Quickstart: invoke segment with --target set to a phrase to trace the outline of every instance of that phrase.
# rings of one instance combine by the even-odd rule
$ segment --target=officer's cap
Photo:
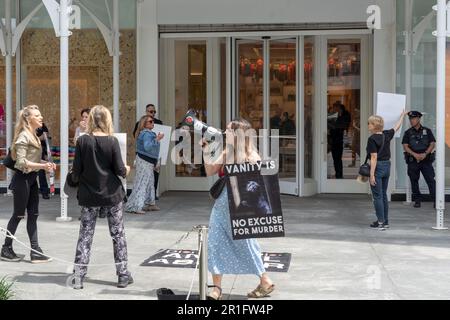
[[[408,112],[408,114],[409,118],[422,117],[422,113],[418,111],[412,111]]]

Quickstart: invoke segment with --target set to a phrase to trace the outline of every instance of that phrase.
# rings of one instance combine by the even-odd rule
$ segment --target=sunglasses
[[[148,111],[148,113],[152,113],[152,114],[157,112],[153,110],[150,111]]]
[[[154,121],[153,120],[149,120],[145,123],[154,123]]]

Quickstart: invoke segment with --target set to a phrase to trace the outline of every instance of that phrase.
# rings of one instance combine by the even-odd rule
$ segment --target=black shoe
[[[133,283],[134,283],[134,281],[130,273],[129,275],[125,275],[121,276],[118,277],[118,283],[117,287],[120,288],[125,288],[129,285]]]
[[[74,275],[73,274],[71,284],[73,289],[78,290],[84,289],[83,288],[83,281],[84,279],[82,277],[78,277]]]
[[[374,229],[385,230],[384,224],[381,224],[377,221],[374,222],[369,226]]]
[[[16,255],[12,247],[4,246],[2,246],[0,257],[1,260],[6,261],[13,262],[17,262],[21,261],[24,257],[23,255]]]
[[[52,261],[52,259],[51,258],[44,255],[42,249],[39,247],[35,248],[32,248],[36,251],[40,252],[41,253],[37,253],[33,251],[30,252],[31,263],[37,264],[38,263],[46,263]]]
[[[421,206],[421,202],[419,201],[415,201],[414,206],[414,208],[420,208]]]
[[[47,199],[46,200],[50,199],[50,195],[48,194],[42,194],[43,199]]]
[[[376,221],[371,224],[370,225],[371,228],[378,228],[379,224],[378,221]]]
[[[389,227],[389,224],[388,223],[384,223],[382,226],[386,229],[390,228]]]

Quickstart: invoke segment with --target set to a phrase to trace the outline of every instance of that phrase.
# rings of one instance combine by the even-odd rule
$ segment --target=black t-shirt
[[[77,139],[75,155],[73,166],[73,175],[79,180],[78,197],[79,205],[89,207],[112,206],[116,205],[124,199],[125,193],[119,176],[126,178],[126,168],[122,159],[118,140],[113,136],[95,136],[86,134],[81,136]]]
[[[395,133],[395,129],[392,129],[383,131],[383,134],[375,134],[371,135],[368,139],[367,146],[366,150],[369,157],[371,153],[378,153],[377,160],[380,161],[385,161],[390,160],[391,156],[390,149],[390,143],[393,138]],[[384,138],[384,147],[380,150],[383,143]]]

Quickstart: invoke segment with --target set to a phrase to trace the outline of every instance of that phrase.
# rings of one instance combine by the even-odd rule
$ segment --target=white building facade
[[[250,121],[255,129],[269,128],[280,130],[280,185],[283,193],[299,196],[307,196],[320,193],[368,193],[368,186],[356,182],[357,171],[366,154],[365,147],[368,136],[367,118],[374,113],[377,91],[408,94],[408,107],[426,112],[425,125],[435,129],[435,71],[436,41],[431,33],[435,28],[435,18],[431,8],[435,1],[391,0],[240,0],[120,0],[119,13],[121,37],[119,108],[120,130],[131,136],[135,121],[145,113],[145,105],[152,102],[157,106],[159,118],[175,129],[190,106],[197,109],[202,121],[222,129],[233,117],[243,117]],[[74,30],[70,42],[69,96],[70,116],[75,127],[80,109],[95,104],[103,104],[113,109],[113,64],[98,27],[83,5],[108,27],[111,20],[112,1],[80,1],[80,30]],[[53,91],[59,84],[53,77],[58,61],[48,14],[44,10],[39,12],[25,33],[15,63],[15,107],[35,103],[44,107],[44,117],[57,120],[58,99],[51,99]],[[177,165],[170,162],[161,171],[160,190],[206,191],[213,182],[212,178],[207,178],[201,165]],[[392,143],[392,165],[390,190],[392,194],[404,194],[408,185],[400,139]],[[341,151],[333,145],[333,114],[337,105],[343,106],[349,116]],[[40,1],[15,1],[14,18],[23,19]],[[381,27],[377,29],[369,28],[367,21],[379,7]],[[128,162],[133,160],[133,139],[129,137]],[[56,123],[52,129],[57,147],[59,127]],[[0,14],[4,17],[4,1],[0,1]],[[0,90],[5,90],[5,84],[0,80]]]

